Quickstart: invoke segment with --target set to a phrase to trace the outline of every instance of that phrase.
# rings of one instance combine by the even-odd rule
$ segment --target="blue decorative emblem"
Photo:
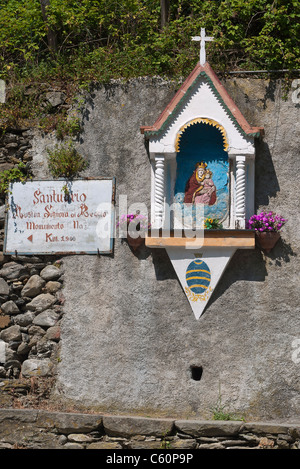
[[[186,281],[189,288],[191,292],[195,295],[206,293],[209,287],[211,280],[211,273],[209,268],[207,264],[203,261],[197,259],[189,264],[186,271]]]

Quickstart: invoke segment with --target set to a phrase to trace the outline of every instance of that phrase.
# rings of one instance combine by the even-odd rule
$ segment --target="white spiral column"
[[[156,228],[161,228],[162,226],[164,210],[165,188],[165,176],[164,172],[165,163],[165,159],[164,155],[160,154],[156,154],[155,157],[155,221],[154,223]]]
[[[246,202],[245,200],[246,196],[246,174],[245,170],[246,166],[246,157],[239,154],[236,158],[236,183],[235,206],[235,218],[236,222],[235,224],[237,229],[245,229],[245,224]]]

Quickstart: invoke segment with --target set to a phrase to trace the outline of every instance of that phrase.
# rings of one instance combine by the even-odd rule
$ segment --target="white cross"
[[[206,37],[205,34],[205,28],[201,28],[201,36],[196,36],[192,37],[192,41],[200,41],[200,65],[204,65],[206,61],[206,57],[205,44],[206,41],[213,41],[214,39],[214,37]]]

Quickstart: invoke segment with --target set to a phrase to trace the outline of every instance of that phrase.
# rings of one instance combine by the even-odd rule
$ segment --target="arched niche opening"
[[[185,223],[195,226],[197,214],[194,207],[199,204],[204,208],[204,217],[217,219],[224,224],[228,224],[230,208],[230,187],[229,183],[230,165],[227,151],[228,147],[227,135],[223,127],[213,120],[203,118],[191,121],[182,127],[177,135],[176,144],[176,177],[174,189],[174,201],[177,207],[174,221],[179,226],[184,212]]]

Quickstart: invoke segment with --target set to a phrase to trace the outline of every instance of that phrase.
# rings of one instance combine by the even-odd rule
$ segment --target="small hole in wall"
[[[191,378],[196,381],[200,381],[202,376],[203,370],[204,369],[200,366],[192,365],[190,367],[191,374]]]

